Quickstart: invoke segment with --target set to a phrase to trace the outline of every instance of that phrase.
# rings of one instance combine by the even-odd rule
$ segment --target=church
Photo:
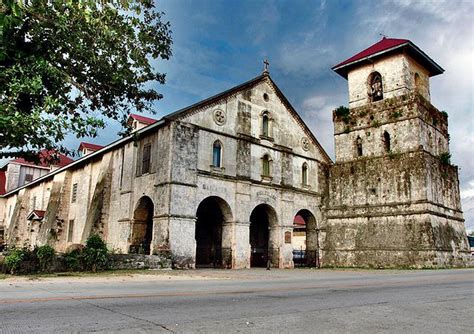
[[[62,253],[83,242],[93,233],[99,233],[112,251],[123,253],[157,254],[170,257],[175,268],[192,268],[203,266],[230,268],[270,267],[293,268],[298,259],[298,250],[304,250],[305,262],[325,267],[433,267],[466,266],[470,256],[460,202],[458,169],[449,162],[448,116],[430,104],[430,77],[443,73],[443,69],[410,40],[384,38],[372,46],[333,67],[334,71],[348,82],[349,108],[341,107],[333,111],[335,150],[335,161],[331,160],[309,128],[272,79],[267,69],[258,77],[157,120],[132,114],[133,134],[103,147],[82,146],[85,154],[79,159],[0,196],[0,222],[8,245],[27,246],[50,244]]]

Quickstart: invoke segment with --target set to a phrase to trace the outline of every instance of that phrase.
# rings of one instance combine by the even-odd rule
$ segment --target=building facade
[[[336,72],[349,80],[349,109],[340,108],[334,115],[336,159],[334,164],[301,118],[266,72],[252,80],[142,127],[136,127],[134,135],[117,141],[0,198],[0,214],[9,244],[24,245],[53,244],[60,252],[85,241],[92,232],[101,234],[111,249],[125,253],[169,254],[175,267],[218,266],[228,268],[245,268],[256,266],[293,267],[294,231],[297,227],[298,245],[324,266],[463,266],[469,250],[460,207],[457,168],[442,160],[448,153],[447,118],[429,103],[429,76],[443,70],[408,40],[381,40],[362,56],[357,55],[335,67]],[[306,225],[305,242],[301,240],[301,221]]]

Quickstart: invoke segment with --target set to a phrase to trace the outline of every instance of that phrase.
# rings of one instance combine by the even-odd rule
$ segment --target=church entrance
[[[296,213],[293,223],[293,234],[292,238],[293,254],[293,260],[295,267],[319,267],[319,248],[318,237],[319,231],[317,228],[316,220],[313,214],[308,209],[302,209]]]
[[[197,217],[195,232],[196,246],[196,267],[223,267],[229,263],[228,257],[231,256],[231,249],[223,248],[223,229],[224,225],[232,222],[232,215],[229,205],[222,199],[214,195],[203,200],[198,207],[196,215]]]
[[[143,196],[139,201],[135,210],[133,220],[130,250],[128,251],[131,253],[146,254],[150,254],[151,249],[151,245],[153,234],[153,220],[154,206],[152,201],[148,196]]]
[[[275,231],[271,228],[277,226],[277,216],[275,210],[270,205],[264,204],[259,204],[252,212],[250,218],[250,236],[251,256],[250,263],[251,267],[265,267],[269,265],[274,266],[278,266],[278,249],[275,245],[277,243],[272,242],[275,237]]]

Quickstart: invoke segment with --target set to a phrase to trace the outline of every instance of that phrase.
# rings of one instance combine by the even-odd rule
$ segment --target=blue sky
[[[171,22],[173,34],[173,55],[170,61],[156,63],[157,70],[167,73],[167,84],[156,88],[165,96],[156,105],[157,118],[255,77],[261,73],[264,57],[269,59],[271,76],[304,119],[329,154],[333,156],[333,134],[331,110],[340,105],[347,105],[347,82],[330,70],[332,66],[378,41],[381,33],[389,37],[410,39],[446,70],[444,74],[431,79],[432,102],[437,108],[448,112],[453,162],[460,166],[460,182],[463,196],[474,196],[474,119],[473,115],[474,75],[474,6],[472,1],[415,1],[411,0],[395,1],[386,0],[372,1],[197,1],[167,0],[157,2],[158,8],[166,13],[165,18]],[[118,125],[110,123],[110,127],[92,141],[105,145],[115,139]],[[71,147],[78,147],[78,140],[67,140]]]

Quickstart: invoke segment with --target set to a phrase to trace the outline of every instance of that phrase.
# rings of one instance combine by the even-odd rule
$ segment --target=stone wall
[[[363,156],[377,156],[386,154],[384,143],[384,131],[389,132],[391,139],[391,153],[395,153],[418,149],[421,145],[427,151],[434,155],[438,155],[445,152],[449,152],[449,141],[447,116],[433,106],[419,94],[415,92],[406,95],[389,98],[366,105],[349,109],[348,115],[339,115],[333,114],[336,153],[336,162],[349,161],[357,158],[356,140],[359,136],[362,142]]]
[[[380,73],[382,77],[384,99],[404,95],[417,90],[426,100],[430,101],[429,86],[429,74],[427,70],[421,66],[412,58],[408,54],[400,53],[374,59],[371,64],[362,65],[349,71],[348,76],[349,98],[349,106],[352,108],[362,106],[370,102],[368,94],[368,88],[369,84],[368,79],[371,73],[376,72]],[[415,84],[415,74],[418,74],[417,84]]]

